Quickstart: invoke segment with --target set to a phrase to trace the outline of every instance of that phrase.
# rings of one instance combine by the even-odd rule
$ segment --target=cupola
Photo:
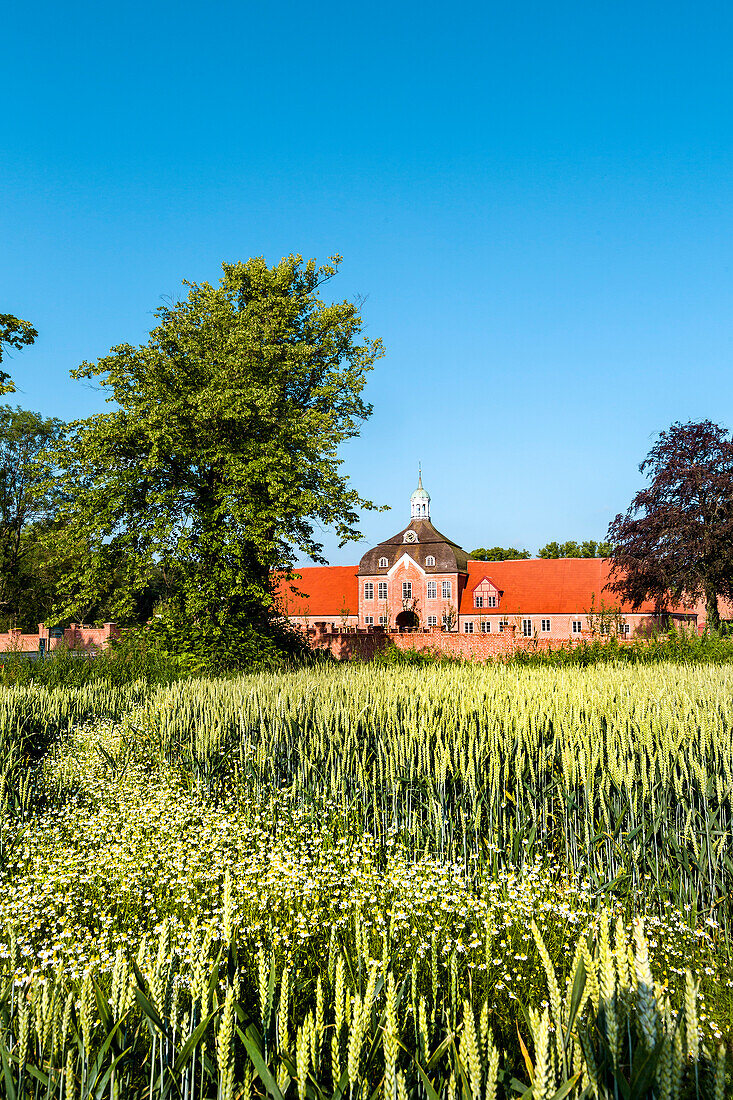
[[[424,488],[422,484],[421,469],[419,466],[419,473],[418,486],[411,496],[411,519],[430,519],[430,495]]]

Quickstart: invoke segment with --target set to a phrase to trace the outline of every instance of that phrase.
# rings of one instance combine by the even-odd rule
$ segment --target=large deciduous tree
[[[733,442],[724,428],[708,420],[701,422],[675,423],[661,434],[640,467],[651,483],[635,495],[626,513],[617,515],[609,527],[608,537],[613,546],[613,582],[609,587],[637,608],[645,599],[654,599],[660,606],[669,598],[705,598],[708,625],[716,629],[720,624],[718,597],[733,597]]]
[[[382,351],[380,341],[365,338],[358,306],[348,301],[325,303],[320,288],[337,273],[340,256],[323,266],[292,255],[271,268],[261,257],[223,266],[221,285],[186,283],[186,297],[156,310],[158,323],[143,346],[118,345],[96,363],[83,363],[72,376],[100,380],[115,408],[72,425],[58,457],[71,500],[65,512],[67,538],[82,540],[88,549],[86,561],[67,576],[66,608],[86,602],[114,575],[117,579],[116,617],[129,619],[133,602],[156,569],[166,579],[166,614],[182,635],[200,636],[202,646],[235,657],[274,631],[273,574],[300,553],[324,561],[315,528],[334,527],[342,542],[357,538],[358,509],[374,507],[357,494],[340,470],[339,445],[356,435],[372,408],[361,399],[367,373]]]

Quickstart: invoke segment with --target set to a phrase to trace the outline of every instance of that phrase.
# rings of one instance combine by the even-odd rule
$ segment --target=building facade
[[[284,613],[296,624],[309,628],[407,633],[456,633],[476,637],[509,633],[515,638],[560,643],[611,633],[626,639],[646,635],[661,625],[658,610],[651,602],[634,611],[607,590],[611,575],[610,562],[604,559],[561,558],[487,562],[470,559],[464,549],[433,527],[430,513],[431,497],[422,485],[421,473],[410,501],[410,521],[400,532],[364,553],[358,567],[308,567],[299,569],[293,581],[281,583],[280,595]],[[704,622],[704,608],[698,605],[663,608],[663,621],[699,628]]]

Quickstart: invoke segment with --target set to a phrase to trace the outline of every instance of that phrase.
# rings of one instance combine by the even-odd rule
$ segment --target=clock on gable
[[[413,530],[407,530],[403,537],[403,543],[418,543],[418,538],[417,533]]]

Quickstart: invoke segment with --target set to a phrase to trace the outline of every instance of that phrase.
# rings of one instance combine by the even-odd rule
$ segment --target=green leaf
[[[254,1025],[250,1025],[244,1033],[237,1025],[236,1030],[268,1094],[275,1100],[284,1100],[282,1092],[264,1060],[259,1033]]]

